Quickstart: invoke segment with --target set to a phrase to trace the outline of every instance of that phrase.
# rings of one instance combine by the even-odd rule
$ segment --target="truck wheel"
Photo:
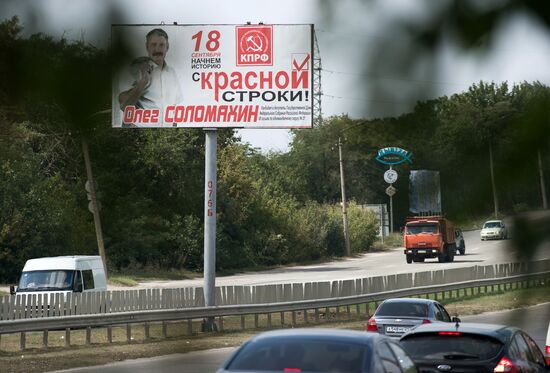
[[[447,261],[450,262],[454,262],[454,258],[456,251],[456,244],[449,244],[447,247]]]
[[[411,254],[407,254],[406,257],[406,261],[408,264],[412,263],[413,259]]]
[[[454,262],[454,259],[456,248],[451,248],[453,249],[449,251],[448,261],[450,262]]]

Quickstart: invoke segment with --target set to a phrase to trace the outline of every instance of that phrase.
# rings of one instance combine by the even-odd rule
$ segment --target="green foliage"
[[[352,249],[352,252],[364,252],[369,251],[377,237],[379,229],[379,222],[374,212],[370,210],[361,209],[355,202],[351,202],[348,207],[348,213],[350,236],[350,245]]]

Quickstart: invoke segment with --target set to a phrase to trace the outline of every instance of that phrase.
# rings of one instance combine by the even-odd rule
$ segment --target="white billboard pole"
[[[205,193],[204,216],[204,286],[205,306],[210,307],[215,306],[215,284],[216,262],[216,201],[217,179],[217,129],[205,129],[206,138],[205,141]],[[213,318],[209,318],[206,322],[205,326],[205,331],[211,331],[215,328]]]

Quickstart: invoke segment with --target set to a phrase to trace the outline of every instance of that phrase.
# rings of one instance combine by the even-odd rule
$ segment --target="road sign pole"
[[[217,133],[216,129],[205,129],[206,138],[205,141],[205,193],[204,216],[204,285],[205,307],[211,307],[215,306],[215,280],[216,258],[216,200],[217,178]],[[215,329],[214,318],[208,318],[204,326],[205,331],[212,331]]]
[[[393,233],[393,196],[390,196],[390,233]]]

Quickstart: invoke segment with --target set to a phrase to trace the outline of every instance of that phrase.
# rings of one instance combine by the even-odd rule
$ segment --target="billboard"
[[[411,170],[409,180],[410,185],[409,206],[409,211],[417,215],[437,215],[442,214],[440,182],[440,176],[439,171],[421,170]]]
[[[313,123],[313,25],[112,25],[113,47],[124,46],[124,52],[114,68],[112,90],[112,127],[153,128],[173,127],[236,128],[311,128]]]

